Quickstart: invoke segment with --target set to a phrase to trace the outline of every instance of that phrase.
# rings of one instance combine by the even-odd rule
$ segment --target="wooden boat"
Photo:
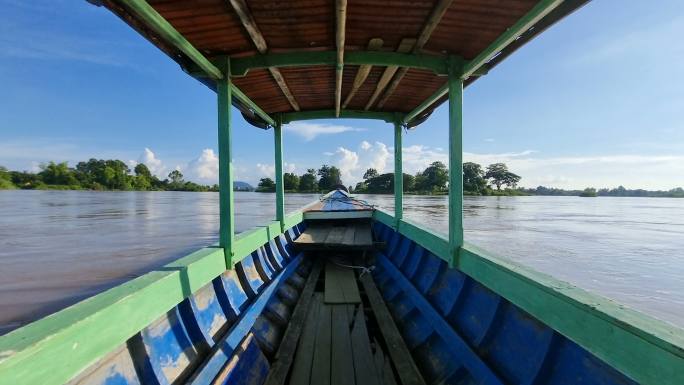
[[[681,330],[462,242],[462,182],[460,173],[450,173],[449,237],[431,232],[403,218],[401,150],[402,129],[419,125],[442,101],[449,100],[450,169],[462,167],[462,88],[483,75],[524,43],[585,3],[577,0],[441,1],[436,2],[295,0],[286,2],[229,0],[92,0],[115,13],[180,64],[184,70],[218,92],[220,195],[220,242],[15,331],[0,338],[0,384],[349,384],[684,384],[684,337]],[[282,171],[282,124],[298,120],[336,117],[379,119],[395,125],[395,211],[388,214],[337,189],[301,211],[285,216]],[[276,220],[240,235],[234,235],[232,194],[230,105],[236,106],[251,124],[274,131],[276,162]]]

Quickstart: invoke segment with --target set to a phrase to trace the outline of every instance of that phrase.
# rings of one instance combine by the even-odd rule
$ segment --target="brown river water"
[[[217,241],[218,221],[218,193],[166,192],[10,191],[0,191],[0,335],[148,271]],[[464,205],[466,240],[500,256],[508,258],[681,327],[684,327],[684,199],[654,198],[502,197],[466,197]],[[443,234],[447,229],[447,197],[404,196],[405,217]],[[236,227],[239,232],[261,225],[275,216],[274,194],[236,193]],[[313,194],[287,194],[286,211],[292,211],[319,198]],[[393,210],[393,196],[361,195],[362,199],[388,210]]]

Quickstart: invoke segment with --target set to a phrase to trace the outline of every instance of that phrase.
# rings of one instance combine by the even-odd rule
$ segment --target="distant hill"
[[[234,191],[254,191],[255,189],[253,186],[246,182],[240,181],[234,181],[233,186]]]

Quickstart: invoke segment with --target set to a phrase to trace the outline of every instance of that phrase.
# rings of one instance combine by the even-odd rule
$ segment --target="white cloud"
[[[365,141],[365,140],[361,142],[360,147],[363,150],[367,150],[371,148],[371,144],[367,141]]]
[[[491,142],[489,143],[494,142],[495,142],[495,139],[493,138],[485,138],[484,141],[486,142]]]
[[[331,163],[340,169],[342,179],[345,184],[355,184],[362,180],[363,173],[369,168],[374,168],[381,173],[391,171],[392,167],[388,167],[388,163],[393,163],[393,158],[387,146],[381,142],[376,142],[372,144],[367,141],[362,141],[356,151],[342,147],[338,147],[334,153],[329,153],[332,158]]]
[[[166,175],[167,168],[163,163],[151,149],[145,147],[143,152],[138,159],[138,163],[142,163],[146,165],[152,174],[157,176],[163,179]]]
[[[258,176],[257,180],[263,177],[268,177],[273,179],[275,176],[275,164],[268,164],[256,163],[256,171]],[[291,163],[283,162],[283,173],[292,173],[296,172],[296,165]]]
[[[298,135],[302,137],[307,141],[310,141],[320,135],[327,135],[336,134],[353,131],[364,131],[365,129],[346,126],[303,122],[294,122],[284,126],[284,130]]]
[[[188,163],[188,177],[192,180],[200,183],[213,184],[218,183],[219,171],[218,160],[218,155],[211,149],[208,148],[203,150],[199,157]]]

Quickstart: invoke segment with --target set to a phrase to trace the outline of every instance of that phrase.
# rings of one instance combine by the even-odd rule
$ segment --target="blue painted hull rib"
[[[372,280],[386,306],[414,366],[427,384],[519,384],[532,385],[555,384],[630,385],[635,383],[582,348],[458,270],[449,268],[445,262],[409,239],[383,224],[373,222],[375,241],[384,242],[385,248],[372,256]],[[280,347],[317,256],[298,253],[292,243],[305,230],[303,222],[270,241],[239,262],[233,270],[227,271],[180,303],[69,383],[76,384],[128,385],[137,384],[173,385],[180,384],[264,384],[274,366]],[[286,364],[279,361],[282,383],[320,383],[321,376],[331,380],[347,378],[360,383],[369,378],[379,384],[392,377],[399,384],[396,367],[400,364],[393,362],[365,293],[361,290],[362,304],[333,304],[324,302],[325,276],[307,286],[316,290],[308,289],[311,305],[300,328],[299,347]],[[364,354],[363,361],[345,355]],[[329,356],[316,355],[316,351],[330,352]],[[348,279],[359,282],[357,272]]]

